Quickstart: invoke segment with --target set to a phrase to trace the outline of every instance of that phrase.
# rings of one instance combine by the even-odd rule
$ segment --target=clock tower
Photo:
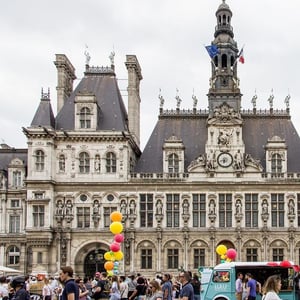
[[[209,114],[207,122],[208,137],[205,148],[206,154],[206,171],[213,173],[243,172],[244,169],[243,162],[245,151],[245,146],[242,137],[242,127],[243,121],[240,114],[241,104],[241,93],[239,87],[239,80],[237,76],[237,64],[239,51],[234,36],[233,29],[231,25],[232,12],[224,0],[216,12],[217,23],[213,40],[211,44],[217,50],[214,56],[211,57],[211,63],[212,71],[210,81],[210,86],[208,96],[209,110]]]

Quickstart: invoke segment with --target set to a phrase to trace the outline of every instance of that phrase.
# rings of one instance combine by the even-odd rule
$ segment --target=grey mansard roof
[[[41,101],[38,108],[32,121],[31,126],[47,126],[54,128],[55,124],[55,119],[51,105],[50,100],[48,99],[41,99]]]
[[[4,149],[0,149],[0,171],[3,170],[7,171],[9,165],[13,159],[17,158],[24,162],[24,166],[27,166],[27,149],[21,149],[9,148],[9,147]]]
[[[74,128],[75,107],[74,102],[76,94],[81,93],[91,93],[95,95],[100,112],[98,115],[97,130],[113,130],[120,131],[127,130],[127,121],[128,117],[119,89],[117,82],[116,77],[110,74],[96,74],[92,75],[85,75],[76,88],[67,100],[56,118],[56,123],[55,128],[58,130],[62,129],[65,130],[73,130]]]
[[[201,154],[205,154],[205,145],[207,138],[207,130],[206,123],[208,115],[203,114],[201,115],[161,114],[159,119],[147,143],[135,169],[135,172],[142,173],[159,173],[163,172],[163,145],[166,139],[168,139],[173,135],[182,140],[185,150],[185,158],[184,162],[185,172],[191,162]],[[265,171],[265,151],[264,147],[269,139],[274,136],[278,136],[285,141],[287,146],[288,168],[288,172],[300,172],[300,138],[288,114],[261,114],[253,115],[253,113],[243,115],[243,138],[245,145],[245,152],[254,158],[260,160]]]

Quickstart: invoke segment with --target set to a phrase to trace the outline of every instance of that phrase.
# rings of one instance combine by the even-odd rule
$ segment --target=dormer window
[[[79,154],[79,172],[82,173],[89,173],[90,171],[90,158],[88,153],[84,152],[83,152]]]
[[[178,173],[179,171],[179,159],[177,154],[173,153],[169,155],[168,160],[168,173]]]
[[[45,159],[45,155],[43,151],[41,150],[37,150],[35,153],[35,165],[36,171],[44,171]]]
[[[14,187],[18,187],[22,186],[22,178],[21,171],[14,171],[13,174],[13,185]]]
[[[89,108],[87,107],[83,107],[80,111],[80,128],[84,129],[89,128],[91,128],[91,113]]]
[[[274,173],[282,173],[282,159],[280,155],[281,154],[275,153],[277,154],[273,154],[271,160],[271,172]]]

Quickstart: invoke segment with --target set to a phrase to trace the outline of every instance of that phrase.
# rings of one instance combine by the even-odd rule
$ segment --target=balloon
[[[120,243],[124,241],[124,236],[121,234],[116,234],[114,237],[115,242]]]
[[[117,251],[119,252],[115,252],[114,255],[116,260],[122,260],[123,258],[123,252],[121,251]]]
[[[111,223],[110,227],[110,231],[114,234],[118,234],[122,232],[123,228],[123,226],[121,222],[114,221],[116,222]]]
[[[220,258],[224,260],[228,257],[225,255],[221,255]]]
[[[236,257],[237,253],[235,249],[231,248],[229,248],[226,253],[227,257],[232,260],[234,260]]]
[[[231,260],[232,259],[228,258],[227,257],[226,262],[231,262]]]
[[[111,213],[110,217],[111,221],[116,222],[121,222],[122,220],[122,213],[118,212],[119,211],[115,211]]]
[[[120,249],[120,244],[115,242],[111,244],[110,247],[111,251],[116,252],[118,252]]]
[[[105,261],[104,268],[108,271],[109,271],[113,269],[114,267],[114,265],[112,261],[107,261],[106,263]]]
[[[107,271],[107,276],[113,276],[113,272],[114,271],[111,270]]]
[[[227,251],[227,247],[224,245],[219,245],[216,249],[217,254],[221,255],[225,255]]]
[[[104,254],[104,259],[107,260],[114,260],[114,253],[111,251],[109,251]]]

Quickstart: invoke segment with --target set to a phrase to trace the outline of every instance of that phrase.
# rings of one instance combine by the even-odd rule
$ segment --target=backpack
[[[105,294],[109,294],[111,289],[111,282],[109,280],[105,280],[104,287],[104,292]]]

